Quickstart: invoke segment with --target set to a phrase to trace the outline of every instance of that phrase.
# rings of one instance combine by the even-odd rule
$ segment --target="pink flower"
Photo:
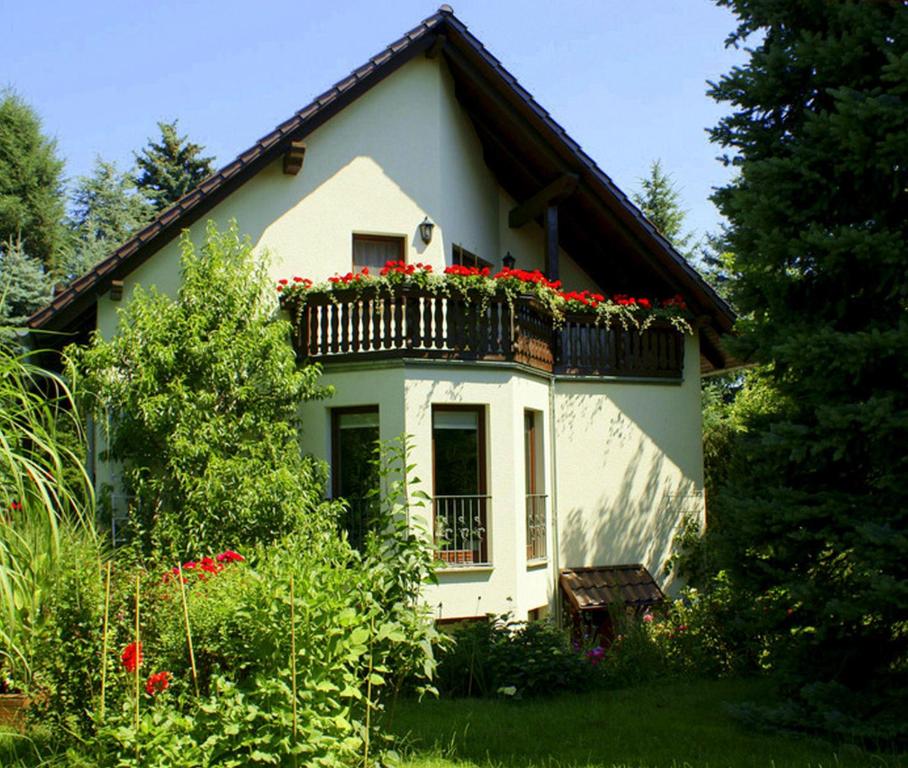
[[[642,616],[644,622],[649,623],[653,622],[654,618],[652,614],[651,613],[647,613]]]

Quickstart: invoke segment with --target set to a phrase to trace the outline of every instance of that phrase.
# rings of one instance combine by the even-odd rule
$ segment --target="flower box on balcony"
[[[459,550],[445,550],[437,552],[440,561],[454,565],[462,565],[473,564],[474,560],[474,554],[473,550],[457,549]]]

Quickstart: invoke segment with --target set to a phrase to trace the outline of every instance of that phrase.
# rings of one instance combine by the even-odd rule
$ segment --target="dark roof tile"
[[[660,587],[642,564],[570,568],[562,570],[559,581],[563,592],[574,609],[579,611],[604,610],[613,605],[621,603],[627,606],[638,607],[653,605],[663,601],[665,597]]]

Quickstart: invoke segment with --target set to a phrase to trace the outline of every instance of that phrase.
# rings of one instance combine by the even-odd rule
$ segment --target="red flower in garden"
[[[161,671],[150,676],[146,682],[145,689],[147,693],[153,696],[156,695],[169,687],[173,675],[167,671]]]
[[[23,507],[22,503],[18,501],[12,501],[10,504],[10,509],[13,511],[21,511]]]
[[[288,284],[288,280],[285,278],[283,278],[278,281],[278,282],[280,285],[285,286]]]
[[[200,569],[206,573],[216,574],[223,569],[223,565],[214,561],[211,557],[207,556],[200,561]]]
[[[217,561],[222,563],[227,562],[244,562],[245,558],[236,552],[231,550],[224,551],[216,556]]]
[[[127,672],[134,673],[142,662],[142,644],[133,642],[126,646],[121,655],[121,661]]]

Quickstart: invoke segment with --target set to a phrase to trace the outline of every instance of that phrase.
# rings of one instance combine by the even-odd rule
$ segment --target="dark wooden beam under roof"
[[[437,34],[433,43],[426,51],[425,56],[429,59],[436,59],[443,49],[446,43],[447,39],[444,34]]]
[[[580,178],[575,174],[563,174],[552,182],[544,187],[522,203],[512,209],[509,213],[509,227],[514,228],[519,228],[543,214],[547,208],[557,205],[571,195],[576,189]]]
[[[297,175],[302,170],[306,149],[306,143],[301,140],[291,141],[291,143],[283,157],[283,173],[289,175]]]
[[[630,233],[621,218],[602,201],[599,196],[585,187],[582,174],[555,150],[552,142],[541,134],[513,104],[502,98],[499,93],[478,66],[452,44],[447,44],[443,53],[457,82],[460,77],[464,82],[463,86],[456,89],[469,114],[497,114],[500,120],[506,123],[509,139],[530,150],[529,154],[544,162],[557,173],[564,175],[573,174],[580,176],[574,198],[582,197],[596,212],[601,225],[615,234],[621,243],[634,254],[673,292],[684,290],[681,282],[667,270],[648,257],[646,247]]]

